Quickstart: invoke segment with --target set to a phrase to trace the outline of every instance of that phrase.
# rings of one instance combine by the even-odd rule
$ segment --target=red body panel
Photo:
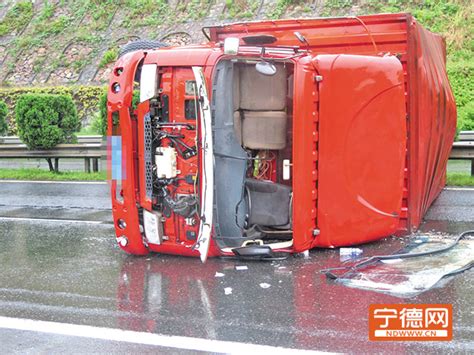
[[[314,63],[322,79],[319,85],[320,98],[319,151],[318,161],[319,171],[318,225],[321,231],[313,246],[330,247],[363,243],[395,232],[398,228],[403,192],[406,138],[406,119],[403,74],[402,64],[394,57],[379,57],[344,55],[322,55],[316,57]]]
[[[330,247],[368,242],[394,233],[403,234],[417,228],[425,212],[444,186],[446,164],[455,132],[456,118],[455,103],[445,71],[445,46],[441,37],[425,30],[408,14],[387,14],[352,18],[268,21],[234,24],[209,28],[211,42],[206,45],[133,52],[119,59],[114,68],[123,68],[122,74],[112,73],[110,84],[119,83],[122,89],[118,94],[109,89],[109,127],[112,127],[112,112],[120,113],[120,128],[109,128],[109,135],[121,135],[126,178],[123,182],[123,203],[116,199],[117,182],[112,181],[113,210],[115,222],[123,218],[127,225],[125,229],[116,228],[117,237],[126,236],[129,242],[122,249],[134,254],[145,254],[150,250],[164,253],[199,256],[192,248],[193,242],[184,240],[177,234],[162,244],[145,247],[139,227],[139,207],[150,209],[151,201],[144,195],[142,123],[148,108],[147,103],[139,104],[136,120],[131,117],[131,100],[135,70],[140,61],[169,69],[170,77],[163,73],[163,90],[170,92],[170,108],[177,122],[183,114],[181,106],[172,106],[183,97],[183,87],[172,75],[190,70],[191,65],[203,67],[209,93],[215,64],[224,56],[221,43],[227,37],[242,37],[250,35],[271,34],[277,38],[271,46],[295,46],[308,50],[308,54],[294,59],[293,140],[292,164],[293,194],[293,252],[300,252],[316,246]],[[240,55],[258,56],[259,50],[253,47],[241,47]],[[296,30],[305,36],[310,46],[302,45],[293,34]],[[212,240],[209,256],[220,255],[221,251]],[[169,230],[184,223],[179,219],[166,221]]]
[[[407,66],[408,74],[408,110],[410,115],[409,124],[410,139],[409,144],[409,192],[408,207],[410,228],[416,229],[430,206],[445,185],[447,163],[456,131],[456,107],[454,98],[445,69],[446,61],[445,43],[443,38],[426,30],[412,20],[408,37],[408,44],[409,58]]]
[[[293,133],[295,138],[293,142],[293,223],[293,233],[299,237],[294,239],[293,246],[297,252],[309,249],[314,239],[313,232],[317,227],[317,177],[318,151],[317,147],[318,141],[318,123],[319,119],[318,108],[318,94],[314,79],[315,71],[308,57],[300,60],[296,68],[294,82],[294,92],[299,94],[295,96],[293,127]]]
[[[399,56],[404,69],[406,102],[408,118],[407,164],[404,196],[398,233],[403,234],[416,230],[428,208],[441,191],[445,183],[445,175],[447,160],[455,134],[456,120],[456,109],[455,102],[447,76],[445,65],[445,42],[441,36],[427,31],[409,14],[384,14],[342,18],[281,20],[231,24],[209,28],[211,40],[217,42],[229,37],[242,37],[261,34],[273,35],[277,40],[272,45],[298,46],[304,48],[294,35],[295,30],[299,32],[308,40],[310,53],[319,54],[351,54],[374,55],[381,53],[391,53]]]
[[[143,52],[135,52],[119,59],[111,76],[108,98],[108,135],[113,136],[120,135],[122,138],[122,168],[124,172],[123,178],[121,182],[121,191],[117,191],[117,181],[111,179],[111,189],[113,216],[116,226],[116,234],[118,238],[124,237],[127,241],[126,246],[119,244],[126,251],[133,254],[143,255],[149,252],[143,243],[139,226],[138,209],[137,205],[139,188],[138,184],[136,151],[137,141],[133,122],[131,118],[131,112],[133,89],[133,80],[137,66],[143,57]],[[118,112],[119,118],[119,124],[114,127],[113,118],[113,112]],[[117,222],[120,219],[126,222],[125,228],[119,228]],[[112,92],[112,87],[118,84],[121,90],[117,93]],[[123,197],[123,202],[115,197],[120,195]]]
[[[277,40],[271,45],[307,47],[301,44],[294,34],[295,30],[299,32],[308,40],[310,52],[317,54],[351,54],[376,55],[381,52],[406,53],[407,43],[407,25],[411,16],[407,14],[385,14],[376,15],[342,18],[294,19],[270,21],[263,21],[231,24],[209,28],[211,41],[217,42],[222,41],[227,37],[237,37],[241,38],[249,35],[268,34],[273,35]]]

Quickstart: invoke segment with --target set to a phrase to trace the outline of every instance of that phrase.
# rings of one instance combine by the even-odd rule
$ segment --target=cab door
[[[390,235],[397,230],[402,212],[402,200],[404,192],[405,164],[407,142],[405,88],[402,64],[394,55],[381,57],[354,55],[319,55],[314,57],[313,64],[318,76],[315,84],[319,93],[318,158],[318,202],[317,217],[320,234],[314,241],[313,246],[333,247],[363,243]]]

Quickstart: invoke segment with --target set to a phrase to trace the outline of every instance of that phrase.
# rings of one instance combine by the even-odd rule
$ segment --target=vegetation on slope
[[[282,18],[287,17],[336,16],[388,12],[410,12],[426,27],[445,36],[448,48],[448,71],[457,102],[459,114],[459,128],[464,129],[474,129],[474,98],[473,21],[474,3],[470,0],[326,0],[322,3],[311,0],[279,0],[263,3],[259,0],[183,0],[176,3],[165,0],[47,0],[34,4],[29,0],[22,0],[13,2],[3,2],[0,7],[8,7],[5,16],[0,22],[0,38],[13,35],[13,40],[0,51],[0,63],[3,49],[7,53],[0,71],[3,86],[13,85],[72,84],[77,83],[83,69],[94,65],[100,74],[116,60],[118,47],[134,35],[156,38],[166,32],[168,28],[188,27],[187,22],[200,21],[210,16],[209,10],[217,8],[216,3],[222,3],[222,12],[213,14],[215,21],[241,19],[252,20],[259,11],[259,18]],[[106,73],[101,76],[95,74],[94,81],[106,81]],[[71,44],[78,47],[68,52]],[[12,77],[8,73],[20,73]],[[30,76],[22,74],[29,71]]]

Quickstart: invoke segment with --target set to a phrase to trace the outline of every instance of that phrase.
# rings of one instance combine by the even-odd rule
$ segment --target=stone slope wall
[[[296,17],[313,17],[321,15],[324,9],[325,0],[157,0],[153,1],[141,0],[95,1],[89,0],[5,0],[0,3],[0,86],[24,86],[82,84],[100,84],[107,81],[111,65],[118,48],[127,42],[139,39],[156,39],[175,45],[205,42],[201,27],[229,22],[267,18]],[[361,1],[353,1],[342,10],[348,13],[356,11]],[[2,20],[7,29],[2,29]]]

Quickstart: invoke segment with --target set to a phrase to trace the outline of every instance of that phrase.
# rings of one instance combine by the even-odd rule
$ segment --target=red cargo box
[[[426,30],[408,13],[343,18],[266,21],[207,27],[211,42],[203,45],[151,50],[147,47],[120,57],[111,75],[108,104],[112,159],[112,199],[117,238],[122,249],[133,254],[145,254],[150,251],[201,257],[241,253],[254,256],[267,251],[300,252],[316,247],[333,247],[364,243],[396,233],[405,234],[417,228],[428,208],[444,186],[446,166],[456,128],[456,107],[445,69],[445,43],[441,37]],[[142,83],[141,101],[136,110],[131,109],[132,95],[136,81]],[[262,63],[275,63],[273,76],[264,75],[256,69]],[[234,38],[241,46],[233,52],[225,51],[226,38]],[[263,45],[250,41],[271,41]]]
[[[399,234],[406,234],[417,228],[427,210],[445,185],[446,166],[456,129],[456,109],[454,97],[446,74],[446,46],[443,37],[426,30],[409,13],[360,16],[356,17],[307,19],[249,22],[209,27],[210,39],[216,42],[222,41],[228,37],[239,37],[269,34],[275,36],[278,40],[271,45],[294,46],[302,46],[293,33],[300,32],[306,39],[313,54],[341,54],[378,55],[382,53],[396,54],[402,62],[405,79],[405,88],[407,119],[407,135],[406,174],[402,213],[398,230]],[[352,223],[349,212],[346,216],[347,223]],[[318,219],[325,218],[318,212]],[[324,246],[331,242],[322,242]]]

